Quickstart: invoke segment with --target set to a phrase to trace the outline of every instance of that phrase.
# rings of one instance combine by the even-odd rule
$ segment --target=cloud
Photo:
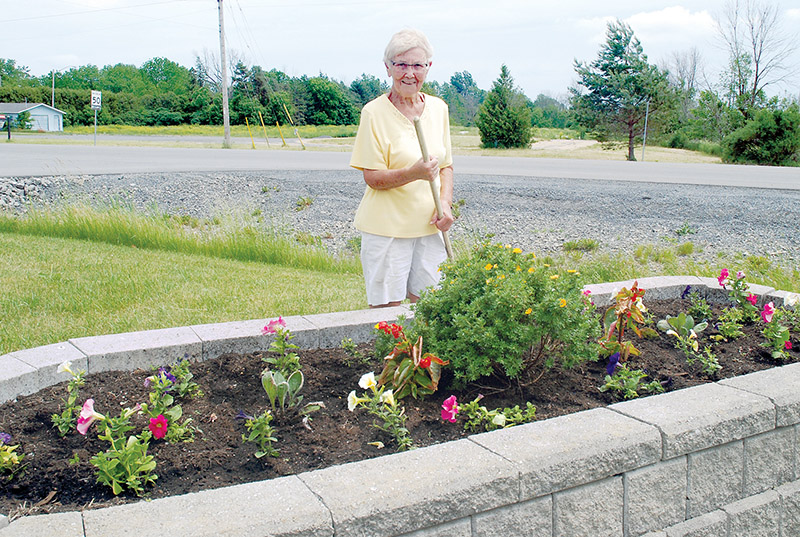
[[[632,28],[647,52],[651,49],[661,49],[667,46],[674,50],[684,50],[705,43],[709,38],[714,36],[716,31],[716,24],[713,17],[706,10],[694,12],[682,6],[675,6],[656,11],[636,13],[625,20]]]
[[[800,9],[796,8],[792,8],[794,9],[788,9],[786,12],[786,17],[789,19],[796,20],[800,21]]]

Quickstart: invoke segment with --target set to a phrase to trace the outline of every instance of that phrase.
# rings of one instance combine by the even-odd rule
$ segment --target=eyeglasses
[[[429,63],[419,64],[421,63],[410,64],[403,62],[396,62],[392,61],[391,64],[395,67],[402,71],[412,70],[415,72],[421,72],[425,70],[429,67]]]

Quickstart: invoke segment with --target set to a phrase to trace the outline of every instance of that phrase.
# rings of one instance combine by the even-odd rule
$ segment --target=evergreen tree
[[[575,61],[575,69],[579,79],[579,87],[571,87],[573,109],[580,124],[595,131],[602,137],[626,136],[628,143],[628,160],[634,160],[634,142],[636,135],[643,132],[645,118],[647,113],[653,114],[670,106],[673,101],[667,78],[667,73],[648,63],[641,44],[628,25],[618,20],[608,24],[606,42],[602,45],[596,60],[590,64]]]
[[[500,76],[494,83],[479,110],[476,120],[480,133],[481,142],[484,147],[519,148],[525,148],[529,146],[532,140],[531,115],[524,96],[521,91],[514,86],[514,82],[506,65],[502,65]]]

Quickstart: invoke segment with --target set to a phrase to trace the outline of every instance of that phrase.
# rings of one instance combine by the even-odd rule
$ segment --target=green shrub
[[[785,110],[762,110],[757,113],[754,119],[750,120],[741,128],[734,131],[724,139],[724,158],[727,162],[785,166],[796,166],[800,164],[798,154],[800,150],[800,114],[795,106]]]
[[[493,375],[528,383],[557,362],[564,368],[598,358],[597,340],[600,328],[593,306],[581,292],[580,275],[575,271],[558,272],[545,263],[537,261],[533,254],[523,254],[520,249],[485,242],[463,258],[442,265],[442,288],[424,293],[415,307],[415,318],[428,350],[444,360],[449,360],[457,385]]]
[[[502,65],[500,78],[493,83],[493,88],[487,95],[476,117],[476,124],[479,129],[482,146],[486,148],[527,148],[532,140],[531,116],[530,109],[526,106],[523,94],[516,88],[507,66]]]

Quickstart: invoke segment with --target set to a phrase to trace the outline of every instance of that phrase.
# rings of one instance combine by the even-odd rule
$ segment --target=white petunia
[[[373,372],[368,373],[363,375],[359,381],[359,386],[364,389],[373,389],[377,387],[377,382],[375,376]]]

